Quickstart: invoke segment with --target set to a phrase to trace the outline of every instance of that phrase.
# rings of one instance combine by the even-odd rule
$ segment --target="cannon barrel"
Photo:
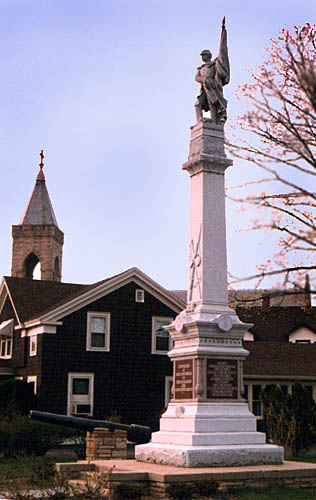
[[[91,431],[95,428],[106,428],[113,432],[116,429],[126,430],[128,440],[137,444],[141,444],[149,442],[151,438],[151,431],[150,427],[133,424],[129,425],[101,420],[96,420],[84,418],[57,414],[32,410],[29,413],[29,418],[35,420],[52,424],[65,426],[73,428],[76,428],[87,431]]]

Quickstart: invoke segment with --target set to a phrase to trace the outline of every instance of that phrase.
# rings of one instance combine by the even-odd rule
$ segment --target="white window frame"
[[[165,376],[165,407],[167,407],[170,401],[173,397],[172,388],[173,380],[173,376]]]
[[[82,404],[89,404],[91,409],[90,413],[85,414],[93,417],[94,393],[94,373],[72,372],[68,372],[68,380],[67,403],[67,415],[73,415],[72,408],[73,405]],[[79,397],[82,395],[73,395],[72,393],[73,379],[79,378],[89,379],[89,391],[88,398],[86,401],[83,394],[81,398]]]
[[[86,345],[86,350],[89,351],[97,351],[106,352],[110,351],[110,313],[102,312],[98,312],[88,311],[87,316],[87,322]],[[90,327],[91,323],[91,318],[93,317],[97,317],[106,318],[105,346],[103,347],[95,347],[91,346],[91,331]]]
[[[3,359],[11,359],[12,357],[12,353],[13,339],[12,337],[8,337],[6,338],[2,338],[0,341],[0,358]],[[4,355],[2,355],[3,345],[4,347]],[[10,346],[10,351],[9,348],[9,344]]]
[[[145,291],[142,289],[136,289],[135,292],[135,302],[140,303],[144,303],[145,299]]]
[[[37,394],[37,376],[27,376],[27,383],[34,382],[34,393]]]
[[[171,317],[153,316],[152,319],[152,354],[166,355],[171,349],[172,347],[172,340],[170,334],[169,335],[169,346],[168,350],[157,350],[156,347],[156,322],[159,321],[167,321],[169,324],[175,319]]]
[[[29,355],[30,357],[38,355],[37,354],[38,337],[37,335],[33,335],[29,337],[30,341],[29,348]],[[35,342],[35,347],[33,350],[33,345],[32,341],[34,340]]]

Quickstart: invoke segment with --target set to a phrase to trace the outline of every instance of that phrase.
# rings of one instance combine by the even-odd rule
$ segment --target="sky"
[[[200,65],[200,50],[209,48],[217,56],[222,18],[226,16],[232,82],[223,90],[228,103],[229,121],[234,120],[246,107],[235,96],[236,88],[249,79],[246,69],[260,64],[270,39],[283,27],[315,21],[315,0],[267,0],[263,2],[247,0],[79,0],[0,0],[0,241],[0,275],[11,275],[11,225],[18,223],[33,188],[38,170],[39,152],[43,148],[47,186],[60,229],[65,233],[63,264],[63,281],[85,283],[95,282],[135,266],[170,290],[187,288],[189,235],[189,175],[181,169],[188,156],[190,128],[195,122],[193,105],[199,88],[194,79],[196,67]],[[249,224],[249,214],[239,214],[237,206],[227,203],[227,234],[228,268],[233,275],[244,276],[255,273],[257,266],[270,254],[275,243],[267,233],[239,232]],[[250,181],[257,175],[239,159],[226,172],[227,184],[232,185]]]

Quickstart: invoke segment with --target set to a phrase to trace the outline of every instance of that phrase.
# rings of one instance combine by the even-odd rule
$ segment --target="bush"
[[[316,406],[315,402],[307,389],[303,387],[300,383],[296,382],[293,387],[292,394],[284,395],[278,387],[270,387],[265,389],[262,394],[262,400],[264,407],[264,421],[268,437],[275,443],[284,446],[286,453],[290,453],[297,456],[302,449],[307,449],[313,445],[315,441],[316,431]]]
[[[27,415],[31,409],[36,409],[38,404],[38,400],[31,385],[24,381],[15,379],[8,379],[0,382],[0,414],[4,414],[9,415],[17,412],[21,414]]]
[[[50,449],[62,443],[65,438],[73,437],[81,435],[81,431],[60,426],[53,425],[29,420],[27,416],[17,413],[9,415],[5,415],[0,418],[0,452],[6,456],[31,455],[44,455]]]
[[[16,500],[29,499],[33,498],[31,495],[31,490],[34,490],[34,487],[41,487],[46,482],[51,482],[54,476],[54,463],[43,457],[28,457],[28,460],[24,457],[20,457],[14,460],[7,461],[5,465],[2,469],[1,480],[2,492],[0,488],[0,494],[5,498],[13,498]]]
[[[22,478],[25,480],[29,480],[34,483],[35,482],[41,482],[49,480],[54,476],[55,470],[54,463],[48,459],[44,457],[38,457],[32,456],[27,459],[20,457],[13,461],[8,461],[5,468],[4,475],[6,479],[12,479],[16,480]]]

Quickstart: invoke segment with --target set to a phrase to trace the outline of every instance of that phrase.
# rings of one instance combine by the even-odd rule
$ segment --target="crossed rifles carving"
[[[189,297],[189,301],[192,301],[193,287],[198,286],[199,293],[200,297],[202,296],[201,291],[201,276],[199,270],[202,260],[200,253],[200,248],[201,232],[202,226],[201,224],[197,243],[194,249],[194,243],[191,239],[190,247],[192,256],[190,265],[191,273],[190,293]],[[196,280],[196,285],[195,283]]]

